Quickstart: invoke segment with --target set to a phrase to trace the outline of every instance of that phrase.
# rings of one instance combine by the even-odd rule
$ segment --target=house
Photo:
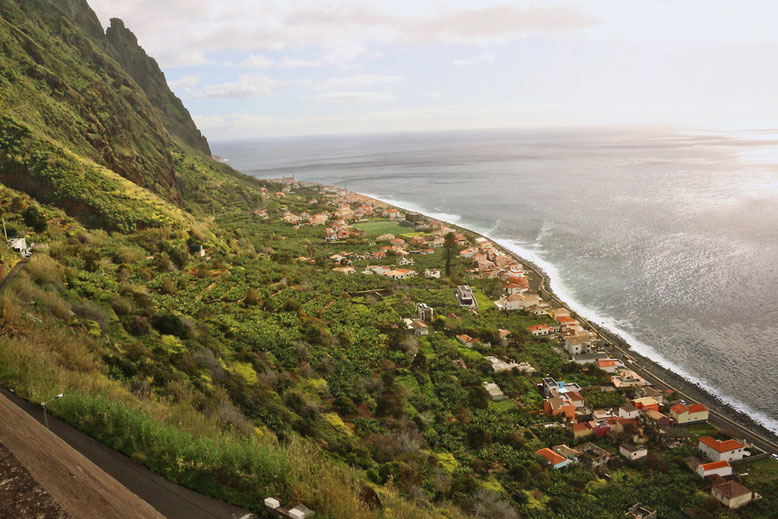
[[[544,397],[559,396],[559,391],[560,385],[553,377],[547,376],[542,379]]]
[[[570,460],[577,462],[582,453],[578,450],[570,447],[564,444],[552,447],[552,450]]]
[[[722,460],[730,462],[739,460],[746,456],[745,446],[741,443],[733,439],[722,441],[716,440],[709,436],[706,436],[699,439],[698,449],[705,457],[712,461],[718,461]]]
[[[618,407],[618,416],[622,418],[626,418],[633,419],[639,417],[640,411],[636,407],[631,404],[626,404]]]
[[[544,412],[547,414],[555,417],[561,415],[574,421],[576,420],[575,410],[575,406],[569,398],[563,397],[552,397],[544,399]]]
[[[464,346],[470,348],[472,348],[474,344],[478,342],[478,340],[469,336],[470,335],[464,334],[459,334],[461,335],[457,335],[456,339]]]
[[[408,265],[413,265],[415,261],[411,258],[404,257],[400,257],[397,262],[397,264],[401,266]]]
[[[607,451],[590,442],[578,446],[577,448],[580,453],[577,461],[584,463],[592,468],[596,468],[607,464],[610,458],[610,453]]]
[[[459,285],[455,290],[455,294],[458,300],[460,306],[464,307],[467,306],[474,307],[478,307],[477,302],[474,296],[471,288],[467,285]]]
[[[493,402],[494,401],[501,401],[509,398],[504,394],[496,383],[484,382],[483,387],[489,394]]]
[[[615,388],[626,388],[645,386],[648,383],[639,375],[632,370],[624,369],[619,371],[617,376],[611,377],[611,382]]]
[[[754,496],[752,491],[735,481],[727,481],[713,486],[711,490],[711,495],[719,501],[725,506],[731,509],[739,508],[753,500]]]
[[[732,466],[726,461],[723,460],[719,461],[711,462],[698,465],[697,470],[698,475],[703,478],[711,476],[717,476],[724,477],[732,474]]]
[[[659,403],[654,399],[650,397],[643,397],[632,400],[632,404],[638,409],[645,411],[650,410],[658,411],[659,407]]]
[[[680,403],[671,407],[670,412],[671,417],[679,424],[685,424],[706,422],[708,420],[709,414],[708,408],[701,404],[694,404],[687,406]]]
[[[340,273],[346,275],[350,275],[355,273],[355,271],[354,267],[350,266],[346,266],[344,267],[338,267],[331,269],[335,272]]]
[[[536,336],[546,336],[551,334],[555,331],[553,328],[545,324],[536,324],[538,325],[529,326],[527,329],[531,335]]]
[[[388,271],[385,275],[391,279],[405,279],[413,275],[415,275],[415,271],[406,269],[397,269]]]
[[[672,424],[673,422],[671,418],[663,414],[658,411],[652,409],[648,409],[643,412],[650,419],[656,421],[659,425],[663,426],[667,426]]]
[[[582,409],[585,405],[585,401],[583,397],[576,391],[570,391],[565,393],[564,392],[564,396],[568,398],[573,404],[576,409]]]
[[[548,448],[544,448],[537,451],[536,450],[536,454],[544,458],[546,462],[554,469],[558,469],[563,467],[573,462],[572,461],[559,454]]]
[[[427,324],[423,321],[419,320],[405,319],[406,328],[414,332],[414,335],[419,336],[425,336],[429,334],[429,328]]]
[[[579,439],[589,435],[592,433],[592,428],[588,423],[583,422],[577,423],[572,425],[571,430],[575,439]]]
[[[600,352],[602,353],[593,353],[577,355],[573,355],[573,362],[580,365],[590,364],[594,364],[597,360],[601,359],[608,358],[608,354]]]
[[[615,373],[619,368],[623,368],[624,366],[622,362],[618,360],[609,358],[599,358],[595,360],[595,365],[600,369],[608,373]]]
[[[200,243],[196,243],[191,245],[190,244],[189,249],[188,248],[190,254],[197,257],[204,257],[206,253],[204,248],[202,244]]]
[[[441,274],[440,270],[436,269],[425,269],[422,274],[423,278],[434,279],[440,279]]]
[[[417,303],[416,307],[418,318],[424,321],[431,321],[434,314],[434,310],[431,307],[424,303]]]
[[[619,452],[630,461],[633,461],[647,456],[647,448],[642,445],[638,445],[630,443],[623,443],[619,448]]]
[[[583,334],[578,334],[565,337],[565,350],[572,355],[576,355],[590,351],[592,344],[592,337],[587,333]]]
[[[641,387],[637,392],[635,396],[638,397],[649,397],[654,398],[661,406],[664,401],[664,395],[665,393],[661,390],[651,387]]]
[[[628,509],[625,515],[633,519],[657,519],[657,515],[656,511],[652,511],[642,506],[639,502]]]
[[[17,252],[23,257],[27,257],[31,256],[32,252],[33,244],[28,245],[24,236],[19,238],[14,238],[8,239],[8,247]]]

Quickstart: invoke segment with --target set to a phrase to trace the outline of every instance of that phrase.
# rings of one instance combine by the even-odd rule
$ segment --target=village
[[[709,509],[749,511],[765,500],[756,477],[777,463],[761,446],[711,420],[714,411],[665,385],[656,385],[637,361],[544,289],[542,272],[481,235],[344,189],[296,181],[291,176],[258,189],[258,207],[230,213],[234,227],[260,233],[257,244],[275,244],[258,250],[254,262],[228,268],[213,243],[201,238],[187,240],[179,255],[181,270],[169,269],[165,275],[180,278],[176,290],[221,309],[222,316],[241,316],[225,334],[263,322],[255,360],[246,355],[216,359],[201,351],[202,375],[192,372],[195,383],[207,388],[215,378],[229,376],[246,406],[272,404],[274,412],[292,405],[305,419],[295,430],[316,439],[326,449],[365,449],[351,463],[364,469],[368,480],[375,485],[395,484],[404,492],[421,492],[411,467],[427,467],[445,491],[455,495],[454,479],[504,495],[537,511],[564,506],[546,494],[551,483],[586,477],[593,489],[628,477],[647,478],[670,471],[683,482],[682,495],[695,495]],[[29,243],[38,237],[15,232],[3,253],[6,280],[12,265],[36,261],[50,246]],[[662,518],[656,495],[649,500],[633,494],[618,506],[627,518]],[[308,518],[315,513],[302,503],[287,509],[276,496],[266,496],[264,506],[271,517]],[[271,387],[283,376],[286,387],[267,394],[267,402],[254,404],[251,387]],[[402,466],[390,456],[408,456],[405,451],[427,455]],[[175,346],[170,356],[180,355],[183,347],[165,331],[162,341]],[[156,256],[137,256],[137,264],[158,264]],[[315,367],[309,352],[315,348],[324,360]],[[276,419],[273,430],[286,431],[290,426]],[[248,279],[265,279],[262,292],[234,287],[260,287],[263,283]],[[278,276],[266,277],[261,268],[276,268]],[[326,360],[337,356],[342,371]],[[170,296],[160,282],[160,298]],[[103,280],[101,271],[88,279]]]
[[[299,229],[302,225],[323,226],[323,240],[332,244],[367,238],[374,248],[357,254],[345,248],[330,257],[332,271],[347,276],[384,276],[395,281],[418,277],[440,280],[443,267],[417,269],[415,259],[447,246],[447,240],[456,246],[456,256],[469,264],[464,276],[468,279],[497,281],[503,290],[499,297],[491,301],[464,282],[452,290],[460,310],[477,317],[483,309],[478,301],[486,301],[496,312],[519,312],[543,321],[525,328],[528,335],[548,340],[548,347],[565,360],[583,368],[592,367],[606,374],[608,383],[584,388],[577,383],[558,380],[539,371],[529,363],[494,355],[482,355],[495,373],[505,373],[530,380],[542,399],[542,412],[549,418],[546,427],[558,427],[566,430],[570,444],[549,445],[535,451],[538,458],[554,471],[581,463],[609,478],[609,467],[645,462],[653,449],[666,450],[692,445],[696,454],[687,459],[688,469],[699,476],[699,487],[727,508],[739,508],[761,497],[738,481],[737,470],[752,459],[760,459],[770,455],[743,439],[714,439],[711,435],[721,436],[721,432],[709,424],[709,411],[703,404],[684,401],[674,391],[657,389],[630,367],[631,359],[615,352],[604,343],[598,333],[580,322],[568,308],[544,299],[539,293],[534,270],[487,239],[413,212],[407,212],[371,198],[343,189],[300,182],[288,178],[280,180],[287,186],[273,195],[281,198],[301,187],[317,187],[332,210],[318,213],[283,213],[283,220]],[[436,307],[424,301],[416,301],[416,314],[405,317],[403,323],[409,334],[422,337],[437,333],[431,322],[436,316]],[[483,386],[492,401],[518,405],[494,381],[484,381]],[[455,338],[463,348],[489,350],[493,345],[469,334],[458,334]],[[610,407],[599,407],[590,401],[616,392],[629,396],[624,404]],[[657,517],[656,513],[637,503],[624,513],[630,517],[648,519]],[[366,229],[389,222],[400,231],[368,235]],[[510,340],[512,331],[500,328],[498,340],[503,344]],[[452,311],[445,319],[459,319]],[[465,361],[458,359],[454,362],[462,368]],[[259,217],[268,217],[263,211],[256,211]],[[298,261],[312,261],[301,256]]]

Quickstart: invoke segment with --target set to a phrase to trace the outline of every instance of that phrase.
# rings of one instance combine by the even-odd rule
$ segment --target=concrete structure
[[[647,449],[645,446],[632,444],[630,443],[624,443],[619,448],[619,452],[629,460],[633,461],[647,456]]]
[[[634,519],[657,519],[657,515],[656,511],[652,511],[642,506],[639,502],[628,509],[625,515]]]
[[[460,306],[465,307],[477,307],[477,302],[474,296],[471,288],[467,285],[459,285],[455,290],[455,294],[458,300]]]
[[[753,500],[754,496],[752,491],[740,484],[734,481],[727,481],[714,486],[711,491],[711,495],[718,500],[725,506],[731,509],[739,508]]]
[[[698,475],[703,478],[711,476],[719,476],[724,477],[732,474],[732,466],[726,461],[722,460],[698,465],[697,470]]]
[[[418,318],[424,321],[431,321],[434,314],[434,310],[431,307],[424,303],[417,303],[416,308]]]
[[[670,416],[680,425],[685,424],[706,422],[708,420],[709,414],[708,408],[701,404],[694,404],[687,406],[679,403],[670,408]]]
[[[504,394],[496,383],[492,383],[484,382],[484,389],[488,392],[490,396],[493,401],[501,401],[509,398]]]
[[[698,449],[705,457],[712,461],[725,461],[730,462],[742,459],[746,456],[745,446],[739,442],[733,439],[722,441],[716,440],[709,436],[699,438]]]
[[[581,453],[577,461],[584,463],[590,467],[595,468],[606,465],[610,458],[610,453],[607,451],[590,442],[578,446],[577,448]]]

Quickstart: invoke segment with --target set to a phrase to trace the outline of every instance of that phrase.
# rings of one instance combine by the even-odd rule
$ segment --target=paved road
[[[93,438],[77,430],[58,419],[48,416],[51,431],[124,486],[144,500],[168,519],[232,519],[254,517],[247,511],[197,493],[173,483],[154,473],[120,453],[103,445]],[[43,423],[42,409],[4,389],[0,389],[0,393],[41,423]]]

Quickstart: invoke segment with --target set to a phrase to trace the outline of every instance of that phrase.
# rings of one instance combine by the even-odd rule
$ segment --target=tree
[[[450,277],[451,265],[451,261],[452,255],[456,252],[457,246],[454,233],[450,232],[445,235],[444,240],[444,248],[446,256],[445,271],[446,277]]]
[[[44,232],[47,229],[48,223],[47,219],[38,206],[33,205],[26,209],[23,215],[25,223],[33,228],[38,233]]]

